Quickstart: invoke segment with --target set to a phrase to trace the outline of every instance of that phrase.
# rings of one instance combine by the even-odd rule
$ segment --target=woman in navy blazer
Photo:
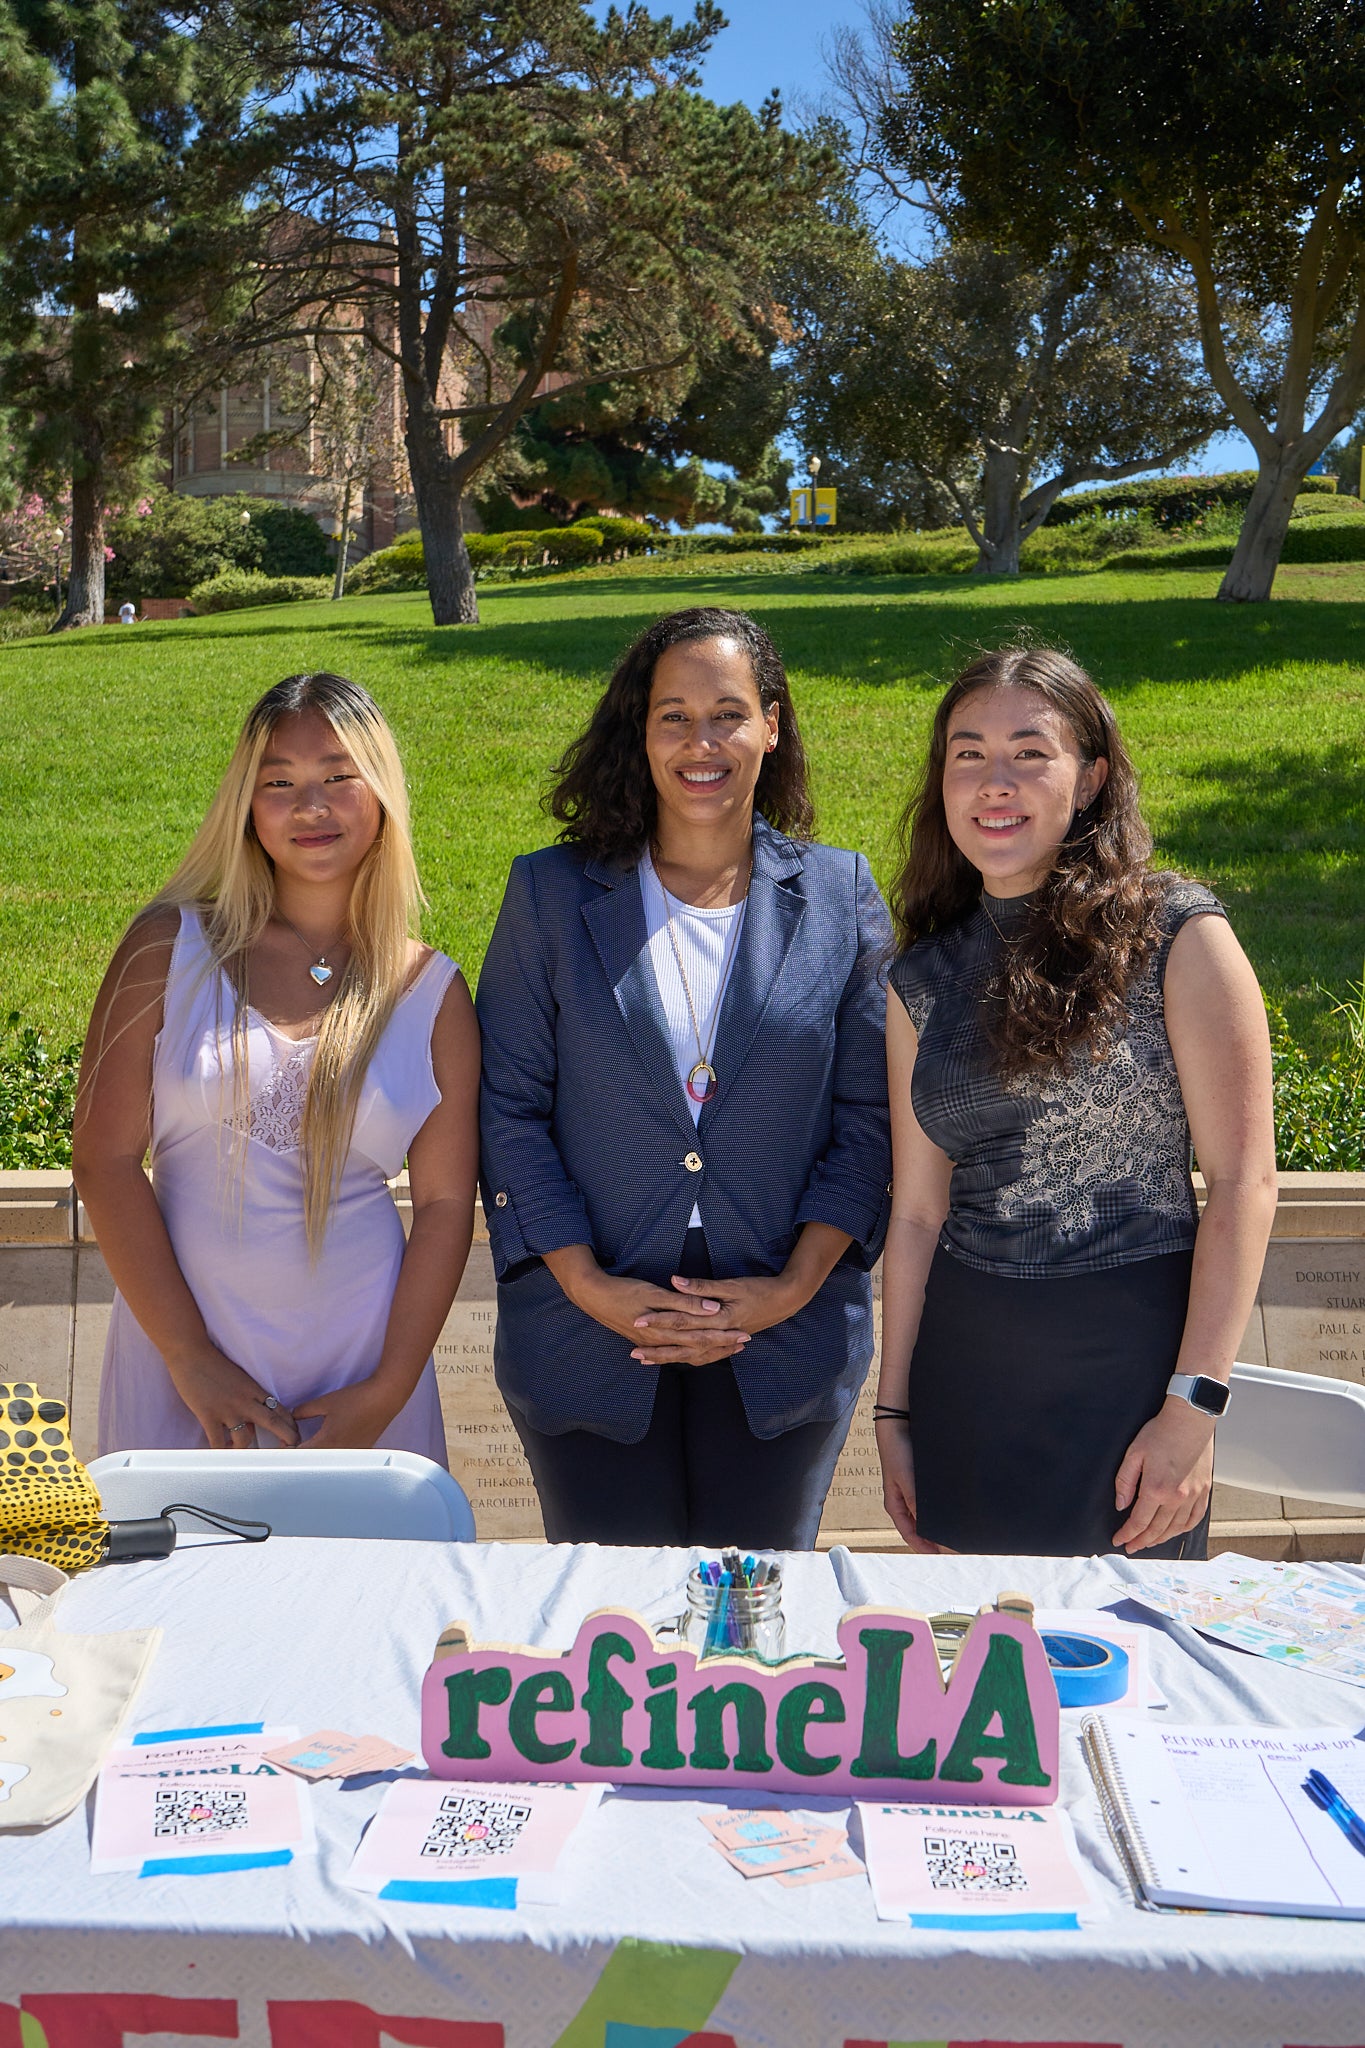
[[[527,1451],[550,1540],[810,1548],[873,1346],[870,1274],[886,1232],[890,1151],[883,1040],[889,918],[863,856],[813,844],[805,759],[783,667],[770,639],[746,614],[699,608],[660,618],[624,655],[589,725],[562,760],[550,807],[563,826],[560,844],[515,859],[477,992],[483,1042],[482,1177],[498,1287],[497,1380]]]

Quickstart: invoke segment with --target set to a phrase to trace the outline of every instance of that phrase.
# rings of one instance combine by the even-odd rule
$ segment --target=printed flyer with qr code
[[[515,1903],[551,1903],[558,1893],[553,1877],[561,1854],[577,1827],[598,1804],[604,1788],[599,1785],[463,1782],[406,1777],[391,1784],[357,1851],[345,1881],[353,1888],[387,1897],[437,1901],[457,1885],[485,1885],[489,1879],[515,1881]]]
[[[231,1729],[178,1730],[166,1736],[145,1736],[109,1752],[98,1777],[91,1849],[92,1875],[131,1872],[146,1876],[227,1872],[283,1863],[317,1846],[305,1783],[269,1760],[263,1753],[297,1736],[295,1727],[235,1727]]]
[[[1103,1914],[1080,1860],[1070,1819],[1063,1808],[966,1809],[858,1802],[868,1874],[880,1919],[941,1927],[977,1924],[1026,1928],[1074,1927]]]

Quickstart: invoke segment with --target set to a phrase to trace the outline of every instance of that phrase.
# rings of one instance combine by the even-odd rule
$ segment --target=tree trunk
[[[70,542],[71,558],[66,601],[54,629],[59,631],[78,626],[103,624],[105,612],[105,576],[103,479],[97,462],[87,463],[86,473],[73,479],[71,497],[72,509]]]
[[[973,574],[999,574],[1017,576],[1020,570],[1021,492],[1021,462],[1016,454],[988,445],[983,469],[982,492],[983,504],[978,558],[973,567]]]
[[[349,541],[349,522],[352,493],[352,483],[348,477],[344,485],[337,534],[337,558],[332,595],[332,601],[340,600],[344,593]]]
[[[1217,594],[1221,601],[1252,602],[1269,600],[1296,497],[1312,455],[1280,452],[1272,463],[1262,462],[1231,561]]]
[[[472,568],[463,536],[461,485],[449,457],[436,439],[436,433],[423,434],[418,423],[410,419],[407,440],[410,473],[423,545],[426,579],[435,625],[478,623],[479,615]]]

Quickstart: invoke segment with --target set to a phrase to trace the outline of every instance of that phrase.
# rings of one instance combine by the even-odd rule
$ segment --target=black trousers
[[[547,1435],[511,1411],[535,1480],[548,1540],[622,1545],[812,1550],[826,1495],[852,1419],[852,1406],[838,1420],[807,1423],[767,1440],[751,1433],[730,1360],[707,1367],[660,1367],[653,1414],[645,1438],[634,1444],[620,1443],[583,1430]],[[702,1232],[691,1230],[677,1271],[687,1277],[711,1277]]]

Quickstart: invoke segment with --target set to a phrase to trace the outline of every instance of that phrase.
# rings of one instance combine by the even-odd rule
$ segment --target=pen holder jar
[[[687,1580],[687,1612],[679,1619],[681,1639],[697,1650],[702,1659],[714,1656],[745,1656],[763,1663],[778,1663],[784,1654],[785,1626],[781,1603],[781,1581],[776,1575],[757,1587],[711,1585],[695,1567]]]

